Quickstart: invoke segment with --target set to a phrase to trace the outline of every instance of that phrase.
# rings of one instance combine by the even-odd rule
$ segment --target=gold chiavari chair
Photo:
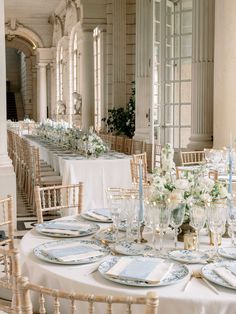
[[[188,152],[180,152],[181,162],[181,163],[183,166],[188,165],[194,165],[201,164],[205,163],[205,152],[203,151],[190,151]]]
[[[124,148],[124,142],[125,138],[122,136],[116,136],[116,143],[115,150],[118,152],[123,152]]]
[[[38,223],[43,223],[43,213],[53,211],[55,212],[60,211],[69,210],[75,208],[78,215],[82,211],[83,207],[83,183],[81,182],[77,184],[45,187],[41,187],[37,186],[35,188],[35,200],[37,217]]]
[[[132,154],[139,154],[143,152],[144,148],[144,142],[142,141],[136,140],[132,140]]]
[[[128,155],[131,155],[132,147],[132,141],[134,141],[130,138],[126,138],[125,136],[124,143],[124,148],[123,152]]]
[[[117,149],[116,148],[116,136],[111,134],[108,134],[107,140],[109,145],[110,145],[110,149],[113,150]]]
[[[153,156],[154,152],[153,151],[153,147],[154,147],[152,143],[146,143],[145,141],[144,147],[144,151],[146,154],[147,169],[150,173],[152,172],[154,167]]]
[[[153,292],[149,292],[144,296],[139,297],[116,295],[117,296],[105,295],[86,294],[78,293],[72,293],[65,291],[60,290],[52,289],[34,284],[30,283],[27,278],[21,277],[19,281],[21,290],[22,310],[24,314],[34,314],[32,305],[30,291],[36,292],[39,296],[39,303],[38,305],[39,309],[39,313],[46,313],[46,307],[45,303],[47,303],[45,297],[47,297],[47,301],[50,303],[53,308],[53,313],[58,314],[62,313],[60,309],[61,306],[60,301],[68,301],[67,308],[67,314],[75,314],[77,309],[77,304],[79,310],[81,303],[86,303],[87,307],[87,311],[85,313],[83,310],[83,314],[95,314],[95,307],[99,304],[104,304],[104,314],[110,314],[114,313],[115,305],[123,304],[125,308],[125,313],[131,314],[136,312],[136,307],[134,310],[132,305],[142,305],[144,309],[142,312],[144,314],[157,314],[158,312],[159,300],[157,294]]]
[[[20,298],[18,286],[18,280],[20,276],[19,253],[17,249],[15,248],[14,237],[13,204],[12,197],[8,196],[7,198],[0,200],[0,229],[5,232],[5,237],[0,242],[0,260],[1,264],[0,273],[0,310],[1,310],[7,313],[21,313],[20,302]]]

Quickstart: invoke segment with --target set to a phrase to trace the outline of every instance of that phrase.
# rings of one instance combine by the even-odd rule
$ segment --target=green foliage
[[[121,107],[108,110],[108,116],[107,118],[103,118],[102,121],[104,121],[107,126],[108,132],[113,133],[117,135],[125,135],[131,138],[134,136],[135,126],[135,88],[134,86],[135,82],[133,81],[132,93],[128,103],[125,108]]]

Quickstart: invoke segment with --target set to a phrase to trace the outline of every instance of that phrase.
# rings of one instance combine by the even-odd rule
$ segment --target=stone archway
[[[20,72],[20,78],[18,74],[18,76],[20,81],[17,89],[13,90],[15,97],[18,118],[21,119],[25,116],[37,120],[37,81],[36,58],[36,54],[37,48],[43,47],[43,43],[39,36],[33,32],[29,29],[18,23],[13,19],[5,24],[5,28],[6,48],[8,51],[16,51],[20,57],[20,62],[18,70],[13,67],[12,71]]]

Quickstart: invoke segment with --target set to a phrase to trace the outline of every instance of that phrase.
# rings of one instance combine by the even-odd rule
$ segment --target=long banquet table
[[[105,192],[108,187],[119,187],[130,188],[132,185],[130,169],[130,156],[116,152],[104,154],[97,158],[88,158],[74,154],[71,155],[59,148],[48,143],[45,143],[35,136],[27,136],[28,141],[33,145],[39,148],[41,158],[46,161],[57,171],[63,176],[63,184],[74,184],[80,182],[84,182],[84,209],[95,208],[102,208],[107,207],[106,202],[106,196]],[[66,214],[74,214],[73,212],[69,212]]]
[[[103,295],[135,295],[137,296],[144,295],[149,291],[156,291],[160,297],[159,314],[231,314],[236,314],[236,291],[216,285],[219,295],[217,295],[205,285],[202,280],[193,278],[187,290],[183,292],[183,288],[189,278],[190,275],[177,283],[168,286],[154,287],[147,288],[126,286],[112,282],[102,277],[98,271],[91,273],[97,266],[100,262],[83,265],[61,265],[44,262],[35,257],[33,253],[34,248],[43,243],[55,240],[55,238],[44,236],[33,229],[26,234],[21,241],[20,248],[23,267],[22,265],[23,274],[28,276],[31,282],[52,288],[65,289],[72,292],[91,293]],[[197,264],[187,265],[190,273],[194,270],[200,270],[203,265]],[[201,236],[201,246],[206,248],[209,240],[207,236]],[[105,312],[104,307],[101,305],[96,313],[101,314]],[[80,313],[85,313],[84,307],[80,307]],[[108,224],[100,224],[101,228],[106,228]],[[183,249],[183,243],[178,243],[179,247]],[[224,244],[227,244],[229,239],[224,239]],[[140,309],[134,313],[141,314]],[[61,312],[66,313],[66,307]],[[120,313],[121,309],[114,313]]]

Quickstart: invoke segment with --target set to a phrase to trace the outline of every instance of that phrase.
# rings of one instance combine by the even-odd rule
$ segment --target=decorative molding
[[[6,39],[8,40],[12,40],[15,36],[21,37],[27,41],[31,44],[33,49],[40,47],[42,48],[44,46],[43,42],[39,36],[39,35],[34,32],[30,29],[26,27],[15,19],[11,19],[5,23],[5,29]]]

